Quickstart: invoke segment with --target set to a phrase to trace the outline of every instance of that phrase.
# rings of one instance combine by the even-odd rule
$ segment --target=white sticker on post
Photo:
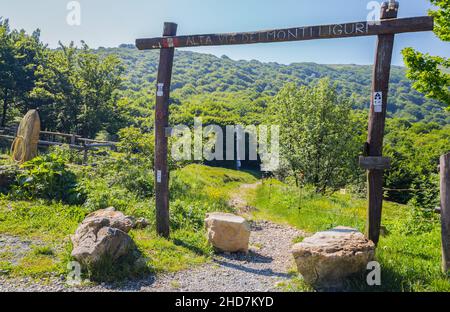
[[[163,91],[164,85],[164,83],[158,83],[157,86],[157,95],[158,97],[162,97],[164,94],[164,89]]]
[[[162,181],[162,174],[161,170],[157,170],[157,183],[161,183]]]
[[[173,48],[174,46],[174,42],[173,38],[167,38],[167,44],[169,48]]]
[[[383,93],[381,92],[374,92],[373,97],[374,112],[379,113],[381,113],[383,110]]]

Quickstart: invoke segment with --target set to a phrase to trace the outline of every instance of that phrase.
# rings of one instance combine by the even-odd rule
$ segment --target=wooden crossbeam
[[[314,26],[309,26],[252,32],[215,34],[211,34],[184,36],[173,36],[142,39],[136,39],[136,46],[140,50],[187,47],[208,46],[231,45],[262,43],[311,40],[368,36],[413,32],[428,31],[433,30],[434,24],[433,17],[427,16],[404,18],[399,19],[395,18],[382,20],[372,23],[366,21],[349,23]]]

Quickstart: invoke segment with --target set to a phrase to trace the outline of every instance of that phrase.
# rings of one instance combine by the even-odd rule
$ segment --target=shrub
[[[53,153],[49,153],[35,158],[32,160],[23,164],[21,173],[17,175],[15,183],[12,192],[15,197],[23,199],[35,199],[39,198],[47,200],[52,200],[61,201],[68,204],[79,204],[84,202],[85,198],[85,194],[78,186],[76,175],[66,167],[64,159],[59,155]]]
[[[134,155],[130,155],[119,153],[111,153],[107,159],[98,165],[98,172],[104,181],[105,180],[110,187],[116,186],[120,188],[125,189],[141,198],[148,198],[154,195],[154,175],[152,165],[150,160]]]
[[[6,194],[7,193],[11,190],[11,188],[15,181],[16,177],[20,172],[18,167],[14,165],[9,165],[11,166],[4,166],[0,167],[0,193]]]
[[[154,135],[146,133],[142,133],[138,128],[132,127],[128,128],[122,128],[119,132],[120,141],[117,146],[119,151],[128,154],[139,154],[143,156],[153,160],[154,140]]]
[[[63,145],[61,146],[56,146],[50,147],[49,152],[59,158],[63,159],[65,163],[71,163],[80,165],[83,164],[83,156],[81,152],[80,154],[80,151],[73,149],[70,148],[69,145]]]

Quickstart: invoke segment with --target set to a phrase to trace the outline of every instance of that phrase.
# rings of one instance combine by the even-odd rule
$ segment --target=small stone
[[[143,218],[139,218],[134,221],[133,229],[143,229],[149,226],[149,223],[147,219]]]

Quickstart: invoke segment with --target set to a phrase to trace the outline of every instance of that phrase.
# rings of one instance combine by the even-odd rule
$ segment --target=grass
[[[334,194],[330,196],[323,196],[315,193],[308,189],[304,189],[292,187],[272,179],[263,181],[265,182],[255,190],[251,190],[249,197],[254,199],[250,203],[257,208],[254,214],[257,218],[271,220],[276,222],[289,224],[298,228],[312,233],[332,228],[341,225],[349,226],[364,231],[365,227],[366,213],[366,208],[367,204],[366,200],[355,197],[349,194],[344,195],[338,194]],[[385,202],[383,214],[384,218],[384,226],[392,220],[398,220],[404,217],[408,207],[393,203]]]
[[[93,190],[92,197],[102,198],[95,203],[100,208],[106,208],[111,204],[118,204],[116,208],[128,215],[147,218],[151,224],[147,229],[133,230],[129,233],[134,239],[144,264],[138,271],[125,265],[117,272],[113,272],[109,266],[105,265],[103,274],[106,280],[123,279],[127,274],[132,276],[145,272],[163,273],[183,270],[206,262],[212,254],[212,250],[207,241],[203,224],[205,213],[209,211],[232,211],[228,204],[229,192],[241,184],[254,182],[255,178],[250,174],[219,168],[214,168],[198,165],[191,165],[172,173],[172,178],[171,223],[172,230],[170,239],[162,239],[155,234],[154,213],[154,206],[151,199],[140,199],[120,189],[107,192],[104,186]],[[60,203],[40,200],[26,201],[13,200],[4,195],[0,200],[0,234],[14,235],[26,240],[37,241],[41,244],[32,247],[30,251],[18,261],[13,261],[12,254],[5,252],[0,253],[0,274],[6,274],[12,277],[28,276],[41,279],[56,274],[68,274],[67,264],[71,261],[70,253],[72,248],[70,238],[80,223],[92,209],[92,201],[82,206],[65,205]],[[118,194],[117,198],[112,198]]]
[[[380,263],[382,271],[382,285],[369,287],[365,281],[365,276],[356,277],[348,281],[347,289],[357,291],[450,291],[450,283],[448,279],[441,271],[441,247],[440,226],[438,222],[431,224],[431,231],[419,231],[410,234],[406,229],[411,229],[410,222],[417,222],[412,215],[412,207],[384,201],[382,224],[389,234],[381,237],[377,249],[376,260]],[[291,187],[274,180],[267,180],[248,196],[253,198],[252,204],[255,208],[254,217],[258,219],[266,219],[287,224],[312,233],[318,231],[327,230],[339,225],[353,227],[365,231],[366,209],[366,200],[355,198],[350,195],[335,194],[328,197],[315,194],[305,189],[299,189]],[[307,291],[311,288],[306,287],[302,279],[295,275],[290,282],[280,286],[285,290],[292,291]],[[297,242],[302,239],[298,237]]]
[[[203,219],[206,213],[212,211],[234,211],[228,204],[229,196],[242,184],[256,183],[257,179],[251,174],[232,170],[195,165],[191,165],[171,173],[171,239],[165,239],[155,236],[154,205],[151,198],[140,198],[116,185],[113,190],[105,184],[91,190],[91,201],[82,206],[64,205],[60,203],[39,200],[27,201],[15,201],[6,196],[0,197],[0,234],[7,234],[38,242],[21,259],[15,259],[11,250],[0,250],[0,274],[15,277],[28,276],[42,280],[51,275],[68,274],[67,264],[71,261],[70,253],[72,248],[70,238],[79,224],[90,211],[114,205],[128,215],[148,218],[151,226],[142,230],[133,230],[129,233],[135,241],[141,257],[142,271],[125,268],[112,278],[143,272],[163,273],[183,270],[209,261],[213,251],[206,241]],[[368,287],[363,276],[349,280],[347,289],[361,291],[450,291],[450,282],[440,271],[440,229],[438,223],[433,223],[428,231],[410,233],[404,229],[414,221],[411,207],[385,202],[383,210],[383,224],[388,234],[381,237],[377,252],[377,258],[382,268],[382,286]],[[366,216],[366,200],[348,195],[335,194],[331,196],[317,195],[307,189],[298,189],[274,180],[266,180],[256,189],[248,188],[243,194],[254,208],[251,213],[252,218],[269,220],[280,223],[288,224],[311,233],[332,228],[339,225],[351,226],[364,232]],[[290,281],[279,285],[284,291],[313,291],[298,275],[296,269],[292,268]],[[292,243],[302,242],[303,237],[296,237]],[[98,178],[94,182],[103,183]]]

